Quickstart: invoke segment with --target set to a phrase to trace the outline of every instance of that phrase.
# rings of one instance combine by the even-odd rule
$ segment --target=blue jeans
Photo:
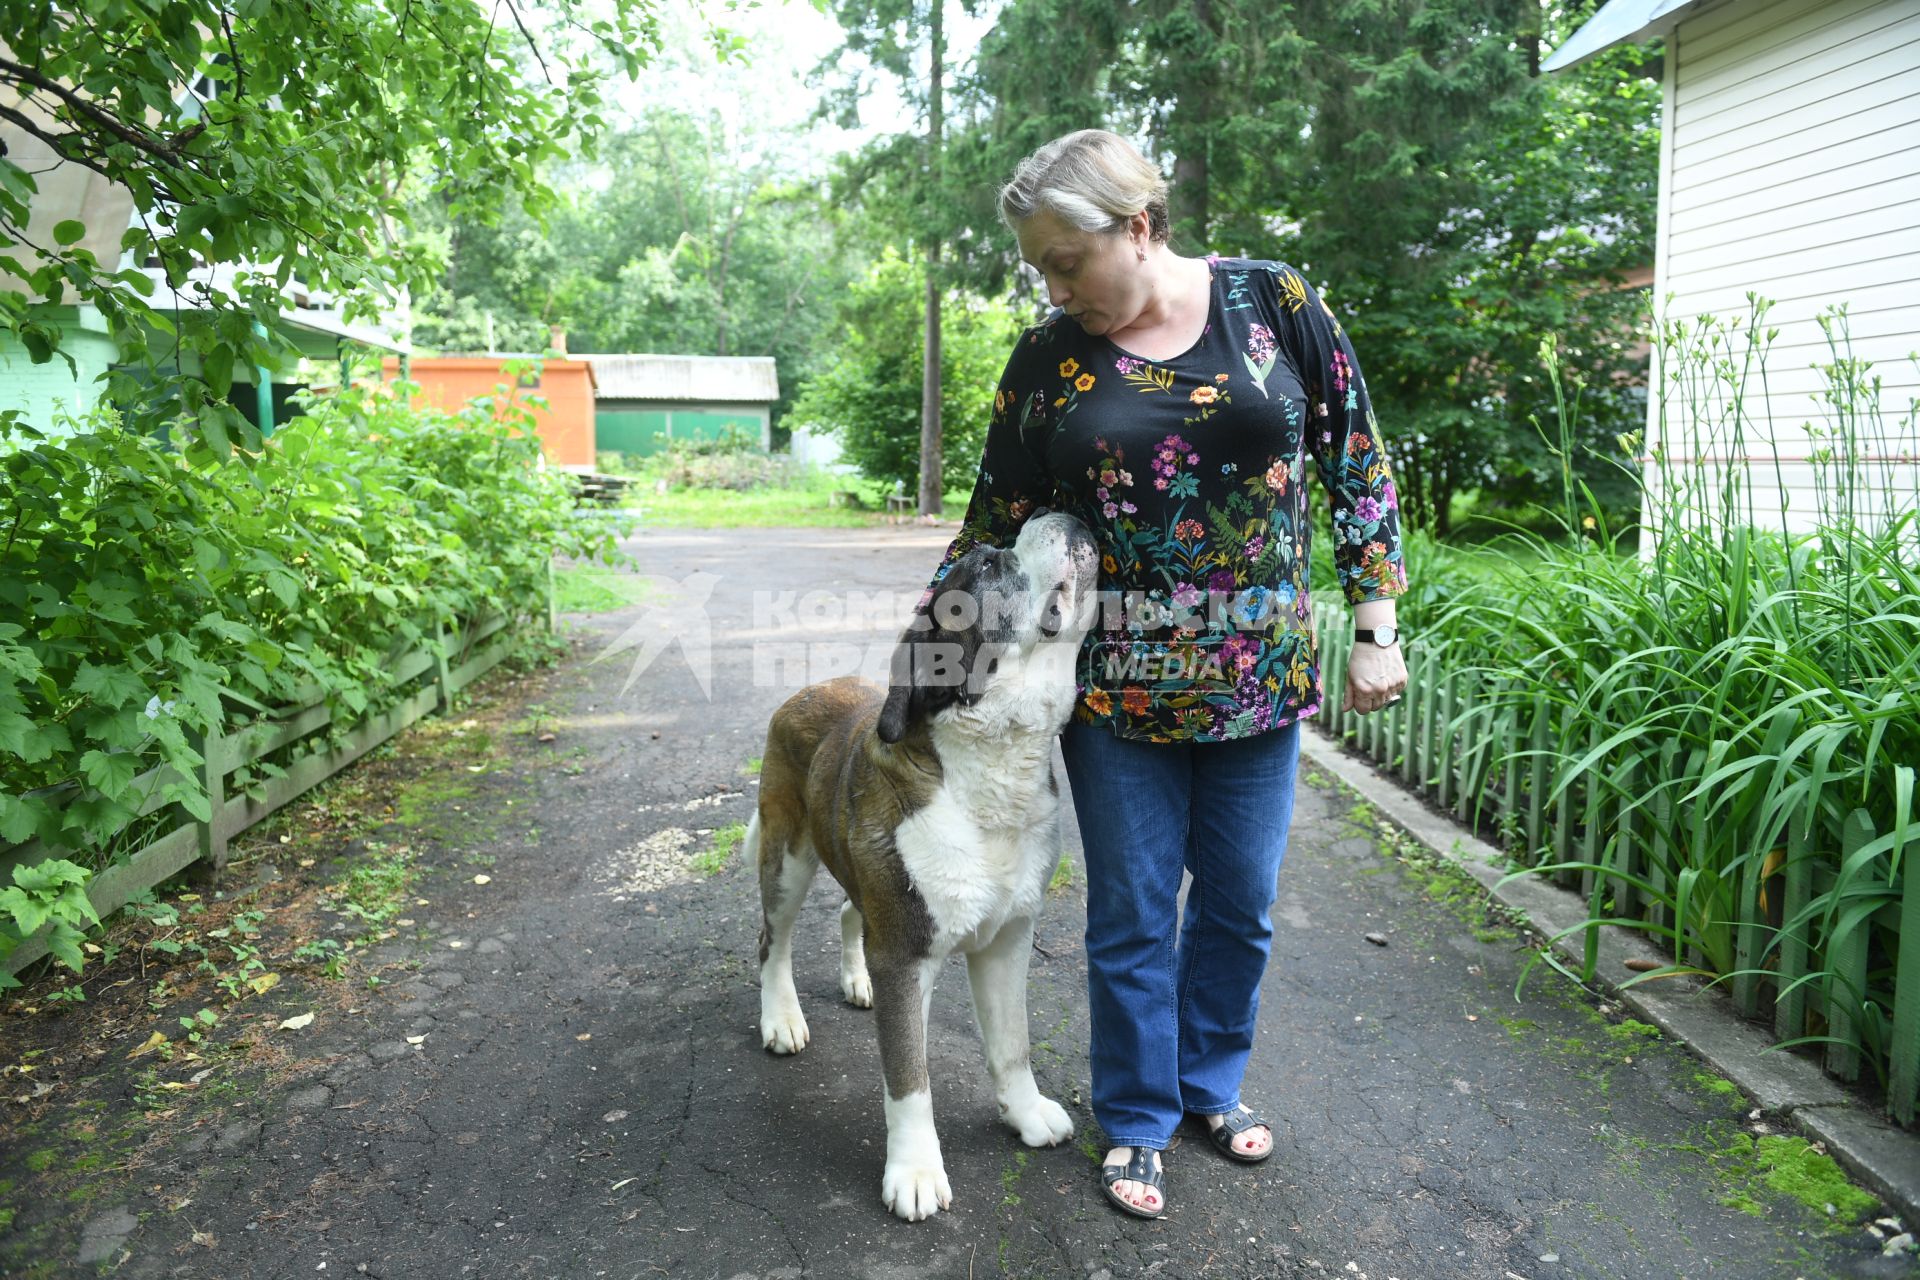
[[[1297,721],[1252,737],[1224,742],[1158,744],[1119,738],[1107,728],[1072,721],[1063,732],[1062,744],[1089,877],[1086,941],[1091,1019],[1092,1110],[1113,1145],[1164,1149],[1185,1112],[1207,1115],[1235,1110],[1254,1034],[1260,991],[1273,933],[1270,915],[1293,808],[1301,726]],[[1183,922],[1175,927],[1183,869],[1193,875]]]

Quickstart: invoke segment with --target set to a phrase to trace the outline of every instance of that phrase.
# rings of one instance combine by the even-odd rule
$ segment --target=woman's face
[[[1016,228],[1022,258],[1044,275],[1051,304],[1060,307],[1092,335],[1124,331],[1139,315],[1149,298],[1149,280],[1138,255],[1146,240],[1147,217],[1143,212],[1124,231],[1113,233],[1083,232],[1044,208]]]

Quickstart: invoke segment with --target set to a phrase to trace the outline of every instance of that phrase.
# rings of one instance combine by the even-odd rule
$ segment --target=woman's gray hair
[[[1116,234],[1136,213],[1147,212],[1150,240],[1164,242],[1169,237],[1168,186],[1160,172],[1129,141],[1105,129],[1084,129],[1050,141],[1023,160],[998,195],[999,215],[1011,230],[1046,208],[1068,224],[1088,233]]]

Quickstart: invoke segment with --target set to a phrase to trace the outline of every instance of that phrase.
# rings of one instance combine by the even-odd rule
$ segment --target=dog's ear
[[[969,674],[973,668],[974,648],[969,635],[942,631],[937,627],[921,629],[910,626],[897,644],[893,654],[888,693],[876,727],[881,740],[892,745],[906,736],[912,724],[957,703],[970,702],[978,695],[969,689]]]
[[[910,684],[893,684],[890,689],[881,711],[877,726],[878,735],[884,743],[895,744],[905,737],[915,709],[916,692]]]
[[[914,645],[916,640],[926,638],[930,631],[930,618],[924,609],[917,609],[895,646],[891,660],[888,692],[877,725],[877,732],[882,741],[891,744],[899,742],[906,734],[909,726],[919,710],[919,699],[915,683],[916,667]]]

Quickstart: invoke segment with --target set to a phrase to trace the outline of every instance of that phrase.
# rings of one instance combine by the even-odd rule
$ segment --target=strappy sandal
[[[1209,1125],[1207,1117],[1201,1116],[1201,1123],[1207,1126],[1207,1138],[1215,1148],[1228,1158],[1240,1163],[1255,1164],[1266,1160],[1273,1154],[1274,1144],[1271,1138],[1265,1150],[1258,1154],[1248,1154],[1233,1147],[1234,1138],[1254,1128],[1266,1127],[1271,1135],[1271,1125],[1243,1105],[1222,1116],[1222,1123],[1218,1126]]]
[[[1111,1203],[1129,1215],[1147,1219],[1159,1219],[1165,1216],[1166,1200],[1163,1181],[1164,1166],[1156,1168],[1155,1151],[1149,1148],[1135,1147],[1131,1158],[1124,1164],[1106,1164],[1101,1167],[1102,1192]],[[1114,1184],[1124,1180],[1151,1186],[1159,1195],[1160,1209],[1151,1211],[1130,1202],[1114,1190]]]

